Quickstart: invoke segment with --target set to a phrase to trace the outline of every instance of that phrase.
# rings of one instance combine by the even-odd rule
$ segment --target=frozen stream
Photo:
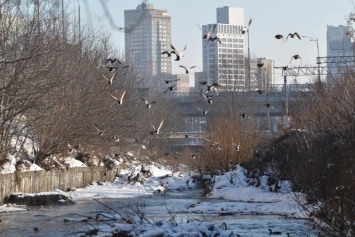
[[[308,225],[306,220],[285,218],[277,215],[250,215],[234,213],[233,215],[221,216],[216,213],[191,213],[188,207],[203,201],[199,197],[198,191],[187,191],[181,192],[175,191],[169,192],[165,199],[162,195],[158,195],[132,198],[108,199],[100,199],[104,206],[94,200],[88,201],[78,201],[76,205],[65,206],[39,207],[30,207],[31,211],[27,211],[4,213],[0,213],[0,236],[61,236],[73,236],[74,233],[87,230],[93,226],[105,225],[101,222],[98,222],[93,219],[87,223],[81,222],[64,222],[64,218],[80,218],[79,216],[70,214],[78,214],[95,218],[96,214],[100,212],[113,213],[105,205],[120,213],[126,215],[130,206],[134,209],[140,208],[146,216],[148,220],[152,222],[164,219],[169,219],[175,214],[175,222],[183,222],[194,219],[219,223],[225,222],[229,230],[239,234],[243,237],[254,237],[269,236],[268,228],[277,231],[282,231],[282,236],[286,236],[287,231],[293,236],[317,236],[318,231],[313,229]],[[217,199],[207,200],[211,206],[222,200]],[[38,227],[38,232],[33,231],[35,227]]]

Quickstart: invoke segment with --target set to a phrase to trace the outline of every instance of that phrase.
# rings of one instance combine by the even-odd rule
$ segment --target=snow
[[[204,201],[192,204],[182,212],[191,213],[202,213],[206,215],[234,215],[238,214],[249,215],[278,215],[293,218],[308,218],[293,197],[303,198],[301,194],[290,192],[291,186],[287,181],[279,183],[280,189],[276,192],[271,192],[267,182],[268,177],[262,177],[258,186],[251,183],[244,169],[238,165],[235,169],[220,175],[216,175],[210,178],[213,185],[211,192],[205,197]],[[78,188],[67,193],[57,190],[51,192],[37,193],[32,195],[48,195],[60,192],[67,195],[76,201],[110,198],[132,198],[143,196],[161,195],[176,190],[183,191],[187,189],[197,189],[197,184],[184,165],[180,165],[179,170],[174,172],[168,167],[153,163],[149,165],[139,163],[132,152],[125,152],[126,157],[131,163],[127,169],[120,169],[115,180],[111,182],[95,182],[83,188]],[[178,223],[174,220],[160,220],[151,225],[141,225],[142,221],[136,216],[132,216],[129,224],[119,220],[123,218],[119,215],[112,217],[117,221],[110,227],[101,227],[98,236],[105,236],[105,232],[111,232],[115,229],[134,233],[140,236],[157,236],[162,234],[172,236],[237,236],[229,231],[212,223],[199,221],[192,221],[188,223],[180,222]],[[1,174],[12,173],[16,171],[37,171],[43,169],[30,161],[33,154],[32,142],[26,140],[24,143],[27,150],[26,159],[22,159],[22,163],[15,165],[18,159],[14,155],[9,154],[7,163],[3,164],[0,170]],[[52,157],[54,161],[65,167],[87,167],[84,163],[70,156],[62,158]],[[0,207],[0,212],[20,211],[27,210],[25,206],[7,204]],[[126,159],[120,157],[120,161],[106,157],[106,159],[111,159],[117,166]],[[73,219],[68,218],[67,222],[87,221],[80,219]],[[93,156],[92,164],[100,165],[97,158]],[[109,213],[101,213],[101,218],[109,218]],[[18,144],[14,142],[13,147],[17,148]]]

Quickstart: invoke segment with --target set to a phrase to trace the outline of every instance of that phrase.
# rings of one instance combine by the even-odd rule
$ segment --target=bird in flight
[[[175,51],[170,51],[170,52],[166,50],[166,51],[161,52],[161,54],[167,54],[168,57],[171,57],[171,54],[175,54]]]
[[[221,45],[222,43],[221,39],[217,36],[214,37],[210,37],[209,40],[209,41],[213,42],[217,40],[217,43],[218,41]]]
[[[163,124],[163,120],[161,120],[161,122],[158,128],[157,129],[153,126],[155,125],[152,125],[153,131],[150,132],[151,135],[158,134],[159,134],[161,128]]]
[[[210,108],[206,110],[202,110],[201,108],[197,107],[196,108],[200,111],[201,111],[203,115],[206,115],[207,113],[211,108]]]
[[[188,68],[182,65],[179,65],[180,67],[185,69],[186,74],[189,74],[191,68],[192,69],[196,67],[197,66],[193,66],[189,68]]]
[[[162,93],[166,93],[168,91],[176,91],[178,94],[177,89],[178,88],[174,85],[170,86]]]
[[[123,98],[126,92],[125,90],[124,90],[120,98],[114,96],[110,94],[110,96],[116,100],[117,104],[118,105],[122,105],[123,101]]]
[[[183,58],[185,50],[186,50],[187,46],[186,45],[181,53],[172,45],[171,46],[171,47],[173,50],[176,56],[176,57],[175,61],[179,61]]]
[[[207,90],[206,93],[208,93],[210,91],[216,91],[216,92],[218,96],[218,90],[221,86],[220,84],[215,82],[216,83],[209,84],[205,81],[202,81],[198,83],[201,85],[205,85],[207,86]]]
[[[265,106],[265,107],[269,109],[270,108],[271,108],[275,111],[277,110],[269,103],[267,103],[263,105]]]
[[[156,101],[149,102],[149,101],[143,98],[142,99],[145,103],[146,104],[146,108],[149,109],[150,108],[152,104],[156,103]]]
[[[244,28],[241,32],[241,35],[246,34],[249,30],[249,28],[252,22],[252,19],[250,19],[247,26],[245,27]]]
[[[200,29],[202,32],[202,38],[208,40],[212,37],[210,36],[212,32],[213,32],[217,25],[216,23],[207,33],[203,31],[201,27],[197,24]]]
[[[104,133],[106,130],[107,129],[103,130],[99,129],[94,123],[93,125],[98,132],[100,136],[104,135]]]
[[[260,68],[262,68],[264,65],[264,63],[257,63],[257,67]]]
[[[290,61],[289,64],[290,64],[293,59],[297,60],[298,58],[300,61],[302,66],[302,61],[300,56],[301,55],[297,54],[292,56]]]
[[[111,77],[110,79],[108,78],[103,74],[101,75],[103,76],[105,80],[107,80],[109,85],[112,85],[113,80],[115,75],[115,72]]]
[[[286,42],[289,37],[294,38],[296,37],[301,40],[301,39],[300,35],[296,32],[294,33],[289,33],[287,37],[286,38]]]
[[[171,83],[170,82],[178,81],[181,79],[168,80],[164,80],[157,77],[156,76],[157,79],[163,81],[167,84]]]
[[[206,101],[210,104],[212,104],[212,98],[214,97],[205,94],[202,92],[200,93]]]
[[[275,34],[275,39],[278,39],[279,41],[281,38],[284,44],[284,36],[281,34],[277,34],[276,36]]]

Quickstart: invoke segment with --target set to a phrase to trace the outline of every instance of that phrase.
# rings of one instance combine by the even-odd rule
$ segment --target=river
[[[188,207],[202,201],[199,197],[198,191],[176,192],[169,192],[165,197],[161,195],[148,196],[122,199],[100,199],[98,203],[96,200],[84,201],[79,201],[74,205],[61,205],[41,207],[29,207],[30,211],[25,211],[4,213],[0,213],[0,236],[13,237],[19,236],[24,237],[30,236],[43,237],[71,236],[76,233],[87,230],[93,226],[106,225],[101,222],[99,223],[93,219],[88,222],[64,222],[65,219],[70,220],[73,218],[79,219],[83,216],[95,218],[96,214],[102,212],[113,213],[112,209],[124,215],[129,215],[132,211],[144,213],[147,220],[153,222],[174,217],[176,222],[184,222],[195,219],[212,222],[219,224],[225,222],[228,228],[243,237],[256,237],[269,236],[268,229],[280,230],[284,233],[280,236],[286,236],[287,231],[293,236],[317,236],[318,231],[312,228],[308,225],[306,220],[285,218],[277,215],[253,215],[237,214],[226,216],[221,216],[217,213],[205,215],[202,213],[189,213]],[[217,199],[207,200],[211,205],[222,200]],[[38,227],[38,231],[33,230]]]

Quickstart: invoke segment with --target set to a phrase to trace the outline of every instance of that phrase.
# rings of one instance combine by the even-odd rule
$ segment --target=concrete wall
[[[104,167],[94,167],[90,168],[86,167],[79,167],[75,168],[71,168],[68,170],[59,170],[47,171],[43,170],[39,171],[23,172],[18,172],[7,174],[0,174],[0,205],[3,205],[5,198],[12,193],[22,192],[23,193],[36,193],[40,192],[51,191],[54,189],[59,189],[63,191],[67,191],[67,189],[72,187],[77,188],[81,188],[94,181],[105,181],[112,182],[115,178],[118,168],[109,171]]]

